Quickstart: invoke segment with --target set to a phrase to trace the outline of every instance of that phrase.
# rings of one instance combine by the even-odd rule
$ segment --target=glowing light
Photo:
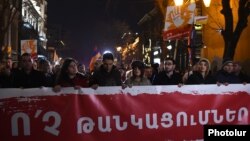
[[[156,63],[160,64],[161,63],[160,58],[154,58],[154,63]]]
[[[180,6],[183,5],[183,0],[174,0],[176,6]]]
[[[123,47],[119,46],[115,48],[117,49],[116,50],[119,52],[123,49],[121,48]]]
[[[157,55],[160,53],[157,51],[156,51],[152,54]]]
[[[205,7],[209,7],[210,6],[211,0],[203,0]]]
[[[169,50],[173,49],[172,48],[172,45],[168,45],[167,48]]]
[[[104,54],[109,53],[113,53],[111,51],[107,50],[102,53]]]

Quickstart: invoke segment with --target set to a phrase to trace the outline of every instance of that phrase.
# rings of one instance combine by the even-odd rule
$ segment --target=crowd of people
[[[151,66],[147,66],[141,61],[135,60],[126,68],[118,68],[114,63],[114,57],[112,53],[107,53],[103,55],[101,64],[96,66],[93,72],[88,72],[83,64],[79,64],[74,58],[66,58],[61,61],[59,65],[52,66],[48,60],[42,59],[38,61],[33,60],[30,54],[24,53],[21,57],[19,64],[12,62],[11,58],[8,59],[0,65],[0,88],[27,88],[48,87],[52,87],[55,92],[61,91],[61,87],[73,87],[77,89],[90,87],[96,89],[100,86],[120,86],[124,89],[128,87],[148,85],[176,85],[181,86],[184,84],[216,84],[220,85],[237,84],[241,83],[244,84],[249,83],[249,77],[242,72],[242,67],[240,63],[229,60],[224,62],[221,68],[218,72],[211,74],[211,66],[209,60],[202,58],[193,65],[192,69],[182,73],[176,70],[176,63],[174,59],[170,58],[165,58],[163,64],[154,64]]]

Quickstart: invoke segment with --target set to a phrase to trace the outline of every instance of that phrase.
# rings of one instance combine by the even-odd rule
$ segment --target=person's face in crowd
[[[103,64],[104,68],[107,72],[110,72],[112,69],[114,61],[113,60],[109,60],[105,59],[107,60],[103,60]]]
[[[7,68],[11,69],[12,67],[12,60],[11,59],[7,59],[6,66]]]
[[[199,64],[197,63],[195,63],[192,68],[193,71],[198,71],[199,69]]]
[[[241,71],[241,66],[238,64],[234,64],[233,67],[234,70],[233,71],[237,73]]]
[[[79,71],[81,72],[85,72],[86,70],[85,69],[85,65],[80,65],[78,68]]]
[[[144,75],[149,78],[151,77],[153,72],[152,73],[152,68],[146,68],[144,71]]]
[[[172,61],[173,60],[166,60],[164,64],[165,66],[165,71],[168,72],[174,71],[175,67],[175,66]]]
[[[228,63],[223,67],[224,71],[226,71],[228,73],[232,73],[234,71],[233,64],[234,63]]]
[[[94,64],[94,70],[98,70],[100,67],[102,63],[102,62],[97,60]]]
[[[141,74],[141,70],[137,67],[136,66],[133,70],[133,75],[136,75],[134,76],[139,77]]]
[[[31,71],[33,67],[33,61],[31,57],[32,56],[22,56],[21,60],[22,68],[23,70],[27,71]]]
[[[208,68],[208,66],[206,62],[205,61],[201,61],[199,64],[199,68],[200,72],[206,72]]]
[[[68,70],[67,71],[69,75],[74,75],[78,72],[77,65],[75,62],[71,62],[68,67]]]
[[[16,62],[15,61],[12,65],[13,70],[14,69],[17,69],[18,67],[18,63]]]

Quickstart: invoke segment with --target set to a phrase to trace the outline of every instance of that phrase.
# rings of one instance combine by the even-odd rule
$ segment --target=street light
[[[180,6],[183,5],[183,0],[174,0],[176,6]]]
[[[205,7],[209,7],[210,6],[211,0],[203,0]]]
[[[123,49],[121,48],[123,47],[119,46],[117,47],[116,48],[117,52],[119,52]]]
[[[172,45],[168,45],[167,48],[169,50],[173,49],[172,48]]]

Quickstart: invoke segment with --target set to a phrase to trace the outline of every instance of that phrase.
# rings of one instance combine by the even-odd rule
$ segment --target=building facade
[[[47,30],[46,26],[47,20],[47,1],[45,0],[1,0],[0,5],[0,25],[1,33],[0,37],[1,55],[1,59],[8,57],[12,57],[16,62],[19,56],[23,53],[21,47],[22,49],[22,42],[26,40],[32,40],[36,42],[36,49],[35,51],[38,57],[39,55],[46,56],[47,42],[47,35],[46,37]]]
[[[36,50],[38,57],[47,57],[47,51],[46,53],[47,45],[47,19],[47,1],[45,0],[22,0],[21,18],[20,31],[20,40],[21,42],[27,40],[32,40],[36,41],[36,45],[37,45]],[[22,43],[20,46],[19,52],[23,53],[22,48]]]

